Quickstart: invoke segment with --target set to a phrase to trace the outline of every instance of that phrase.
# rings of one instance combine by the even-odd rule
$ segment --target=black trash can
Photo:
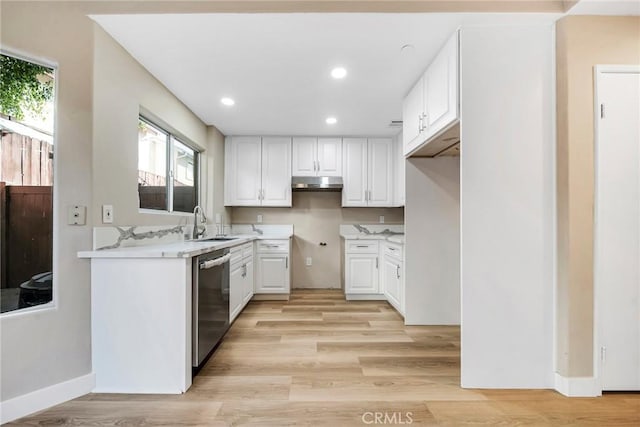
[[[20,284],[19,308],[23,308],[45,304],[52,300],[52,280],[53,276],[52,272],[46,272],[35,275],[29,280]]]

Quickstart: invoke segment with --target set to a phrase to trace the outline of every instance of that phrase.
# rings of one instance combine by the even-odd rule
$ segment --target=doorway
[[[640,66],[597,66],[595,70],[596,122],[595,183],[594,277],[595,285],[595,371],[600,380],[603,391],[624,390],[640,390],[640,97]]]

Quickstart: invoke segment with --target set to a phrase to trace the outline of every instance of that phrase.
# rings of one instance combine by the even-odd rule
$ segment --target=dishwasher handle
[[[199,267],[201,269],[207,269],[215,267],[223,264],[229,261],[231,257],[231,254],[228,254],[221,257],[211,260],[200,262]]]

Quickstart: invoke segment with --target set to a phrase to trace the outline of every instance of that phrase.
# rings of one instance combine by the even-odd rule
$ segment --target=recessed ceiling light
[[[326,119],[326,123],[330,125],[336,124],[337,123],[337,119],[334,117],[329,117]]]
[[[335,67],[331,72],[331,76],[336,79],[340,79],[344,78],[347,74],[347,72],[345,68],[341,67]]]
[[[222,97],[220,101],[223,105],[228,106],[233,106],[235,103],[236,102],[232,99],[227,97]]]

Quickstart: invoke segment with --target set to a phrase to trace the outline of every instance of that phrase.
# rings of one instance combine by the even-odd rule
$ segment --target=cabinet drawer
[[[241,246],[242,252],[242,257],[243,259],[252,257],[253,255],[253,242],[251,242]]]
[[[230,264],[232,265],[238,262],[242,259],[243,255],[242,250],[242,246],[237,246],[230,248],[230,253],[231,257],[230,260]]]
[[[378,241],[372,240],[347,240],[345,244],[345,253],[378,253],[379,248]]]
[[[403,247],[400,245],[388,242],[386,242],[383,246],[383,254],[391,257],[401,261],[403,258]]]
[[[261,240],[257,241],[257,251],[261,253],[282,252],[289,252],[289,239],[286,240]]]

